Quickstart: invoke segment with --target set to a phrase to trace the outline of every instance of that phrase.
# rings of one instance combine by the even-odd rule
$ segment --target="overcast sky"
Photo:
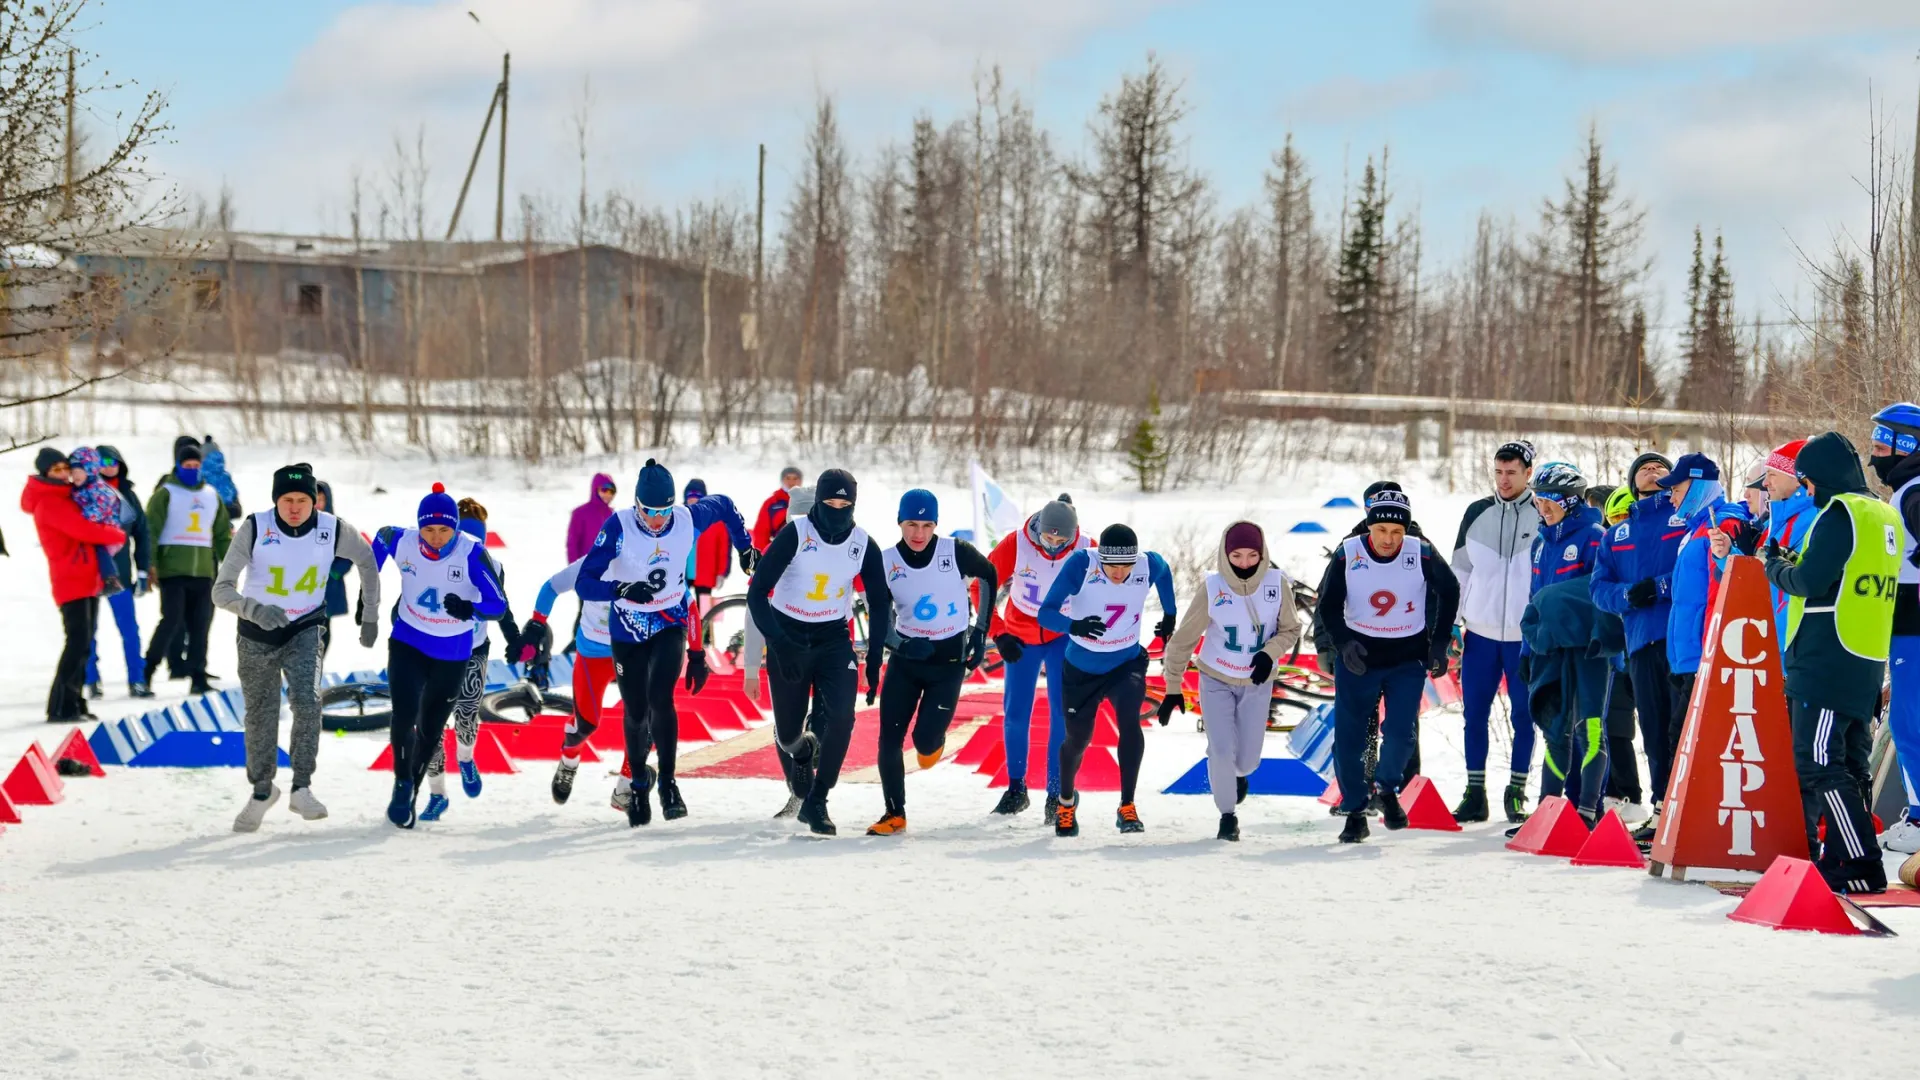
[[[508,192],[571,193],[579,182],[569,120],[591,84],[590,184],[654,201],[751,195],[756,142],[770,146],[770,205],[781,206],[816,88],[838,97],[856,158],[905,133],[920,109],[948,119],[965,111],[977,67],[998,62],[1070,153],[1085,149],[1085,123],[1101,96],[1155,49],[1186,82],[1193,109],[1188,153],[1213,180],[1223,209],[1259,198],[1261,171],[1289,129],[1309,158],[1324,214],[1344,167],[1389,144],[1400,211],[1418,208],[1435,258],[1457,257],[1483,208],[1527,222],[1577,165],[1587,124],[1597,122],[1629,195],[1647,208],[1655,319],[1671,323],[1694,224],[1724,230],[1743,312],[1768,314],[1806,296],[1793,245],[1824,251],[1864,226],[1870,88],[1885,101],[1888,135],[1904,158],[1912,141],[1920,43],[1920,0],[1380,0],[1361,5],[1304,0],[475,0],[363,3],[340,0],[95,0],[85,41],[107,69],[168,93],[174,137],[154,161],[189,196],[232,187],[242,228],[292,231],[343,230],[347,180],[356,168],[378,183],[397,138],[423,133],[432,172],[430,229],[443,228],[507,45],[514,65]],[[489,228],[494,188],[490,166],[476,182],[468,222]]]

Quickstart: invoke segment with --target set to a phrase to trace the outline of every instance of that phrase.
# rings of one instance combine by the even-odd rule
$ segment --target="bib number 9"
[[[1368,602],[1374,609],[1377,616],[1384,617],[1392,612],[1399,602],[1398,597],[1392,592],[1388,590],[1379,590],[1371,595]],[[1411,600],[1408,605],[1411,610]]]

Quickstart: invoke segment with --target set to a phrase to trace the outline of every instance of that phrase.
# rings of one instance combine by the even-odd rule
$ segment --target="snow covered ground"
[[[1203,738],[1183,716],[1150,733],[1140,809],[1150,831],[1123,839],[1108,826],[1112,795],[1089,795],[1083,837],[1056,841],[1033,812],[1011,821],[987,815],[996,796],[974,772],[948,763],[908,778],[910,833],[897,839],[859,835],[881,809],[878,785],[843,783],[831,804],[843,835],[820,841],[769,817],[782,797],[773,781],[685,779],[690,818],[634,831],[606,807],[604,768],[587,767],[569,807],[551,804],[544,763],[488,780],[481,800],[455,799],[445,820],[400,833],[382,818],[388,776],[366,770],[383,743],[372,736],[324,738],[315,788],[333,816],[307,824],[278,807],[255,836],[228,831],[246,788],[238,771],[112,770],[108,779],[68,781],[66,800],[0,835],[0,1077],[150,1077],[185,1071],[264,1076],[1249,1076],[1357,1071],[1412,1076],[1864,1076],[1885,1067],[1870,1033],[1909,1026],[1920,1005],[1919,919],[1909,909],[1882,913],[1901,939],[1847,939],[1773,932],[1726,921],[1735,902],[1708,889],[1505,853],[1496,825],[1454,834],[1384,833],[1356,849],[1335,844],[1335,823],[1310,799],[1253,798],[1243,810],[1243,843],[1216,843],[1212,800],[1156,793],[1203,755]],[[263,507],[272,468],[309,459],[359,528],[405,522],[433,479],[489,505],[520,614],[561,557],[566,516],[601,463],[430,462],[405,450],[247,444],[225,445],[248,506]],[[1031,501],[1072,489],[1088,527],[1128,519],[1150,544],[1210,543],[1229,519],[1247,513],[1275,532],[1309,517],[1340,533],[1355,513],[1316,508],[1376,477],[1366,464],[1292,463],[1277,480],[1151,496],[1128,495],[1120,478],[1021,477],[1009,484]],[[0,763],[64,732],[40,722],[59,634],[32,528],[7,497],[0,518],[15,557],[0,564]],[[865,452],[800,465],[851,464],[862,483],[860,520],[885,539],[899,492],[926,483],[960,517],[962,478],[917,476]],[[754,510],[788,456],[777,448],[670,454],[679,481],[698,475]],[[125,450],[143,493],[164,469],[174,430],[148,414],[83,437]],[[1418,519],[1448,540],[1470,495],[1419,469],[1407,478]],[[1463,783],[1458,720],[1443,712],[1424,722],[1424,760],[1449,800]],[[103,718],[130,712],[116,648],[105,648]],[[1277,542],[1283,565],[1317,577],[1322,536]],[[212,671],[234,674],[232,622],[222,614],[212,636]],[[338,640],[331,668],[379,667],[384,653]],[[626,496],[639,458],[612,467]],[[158,616],[152,599],[141,602],[144,632]]]

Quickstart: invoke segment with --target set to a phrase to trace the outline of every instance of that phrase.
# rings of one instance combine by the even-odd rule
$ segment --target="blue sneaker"
[[[482,779],[474,761],[458,761],[463,790],[468,798],[477,798],[482,792]]]
[[[411,829],[415,824],[414,788],[412,782],[404,778],[396,778],[387,812],[388,819],[397,827]]]
[[[429,800],[424,810],[418,815],[420,820],[431,821],[437,821],[450,805],[450,800],[444,795],[437,793],[430,793]]]

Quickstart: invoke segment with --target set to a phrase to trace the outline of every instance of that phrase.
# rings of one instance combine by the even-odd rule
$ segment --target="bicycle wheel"
[[[530,683],[522,680],[498,691],[484,694],[480,701],[481,718],[486,722],[520,724],[530,723],[538,716],[545,715],[572,716],[574,706],[570,695],[551,692],[541,692]]]
[[[728,669],[738,668],[745,650],[745,631],[750,616],[744,595],[718,599],[702,618],[702,642],[709,655],[711,665],[715,656],[725,659]]]
[[[1318,701],[1332,701],[1334,696],[1333,679],[1325,673],[1314,669],[1284,665],[1274,668],[1273,679],[1277,690],[1283,689],[1290,694]]]
[[[390,727],[392,720],[392,702],[389,689],[384,683],[343,683],[320,690],[321,726],[330,731],[371,731]]]

